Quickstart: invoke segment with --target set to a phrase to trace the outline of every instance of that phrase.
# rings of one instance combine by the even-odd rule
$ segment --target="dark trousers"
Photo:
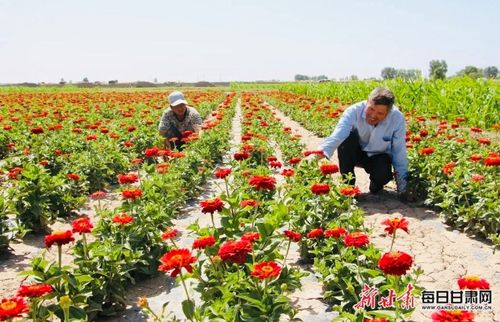
[[[364,168],[366,172],[370,175],[370,192],[375,193],[381,190],[393,177],[391,163],[391,157],[387,154],[384,153],[375,155],[369,157],[366,152],[361,150],[358,133],[354,130],[349,136],[338,148],[339,168],[344,179],[347,179],[349,173],[351,174],[351,178],[347,181],[349,185],[354,185],[356,180],[354,172],[354,167],[357,166]]]

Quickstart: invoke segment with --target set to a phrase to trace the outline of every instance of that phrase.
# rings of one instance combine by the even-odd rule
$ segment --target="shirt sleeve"
[[[330,158],[338,147],[350,134],[355,124],[356,120],[356,110],[357,104],[347,109],[342,115],[335,129],[331,135],[325,139],[318,149],[322,151],[326,158]]]
[[[164,111],[164,112],[161,118],[158,129],[160,130],[158,131],[167,131],[169,128],[169,123],[167,115],[167,111]]]
[[[202,119],[200,115],[197,110],[193,108],[192,113],[192,125],[201,125],[202,123]]]
[[[407,187],[408,164],[408,160],[406,146],[406,130],[404,117],[401,114],[397,122],[398,126],[396,128],[394,134],[392,138],[392,163],[397,176],[395,176],[397,187],[397,191],[401,193],[406,191]]]

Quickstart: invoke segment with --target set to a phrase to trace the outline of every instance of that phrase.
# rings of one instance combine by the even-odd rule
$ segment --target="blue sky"
[[[445,59],[448,64],[448,75],[452,75],[467,65],[500,67],[500,18],[500,0],[486,0],[394,0],[390,1],[346,0],[252,0],[173,1],[85,0],[0,0],[0,83],[23,82],[57,82],[62,78],[76,82],[86,77],[91,81],[105,81],[116,79],[120,81],[153,80],[163,81],[292,80],[295,74],[324,75],[334,79],[355,74],[360,78],[379,77],[381,69],[387,66],[409,69],[419,69],[427,76],[430,59]]]

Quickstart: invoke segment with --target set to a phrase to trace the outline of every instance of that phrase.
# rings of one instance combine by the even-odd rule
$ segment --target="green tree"
[[[446,77],[447,69],[447,65],[445,60],[431,60],[430,63],[430,78],[433,79],[445,79]]]
[[[498,76],[498,68],[495,66],[489,66],[484,69],[483,72],[484,77],[489,78],[497,78]]]
[[[393,79],[397,77],[397,70],[393,67],[385,67],[381,72],[381,77],[384,79]]]

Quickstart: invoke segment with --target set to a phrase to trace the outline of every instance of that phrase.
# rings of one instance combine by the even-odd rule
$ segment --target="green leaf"
[[[182,301],[182,308],[185,315],[187,319],[192,320],[194,316],[194,313],[195,305],[193,301],[189,299]]]

